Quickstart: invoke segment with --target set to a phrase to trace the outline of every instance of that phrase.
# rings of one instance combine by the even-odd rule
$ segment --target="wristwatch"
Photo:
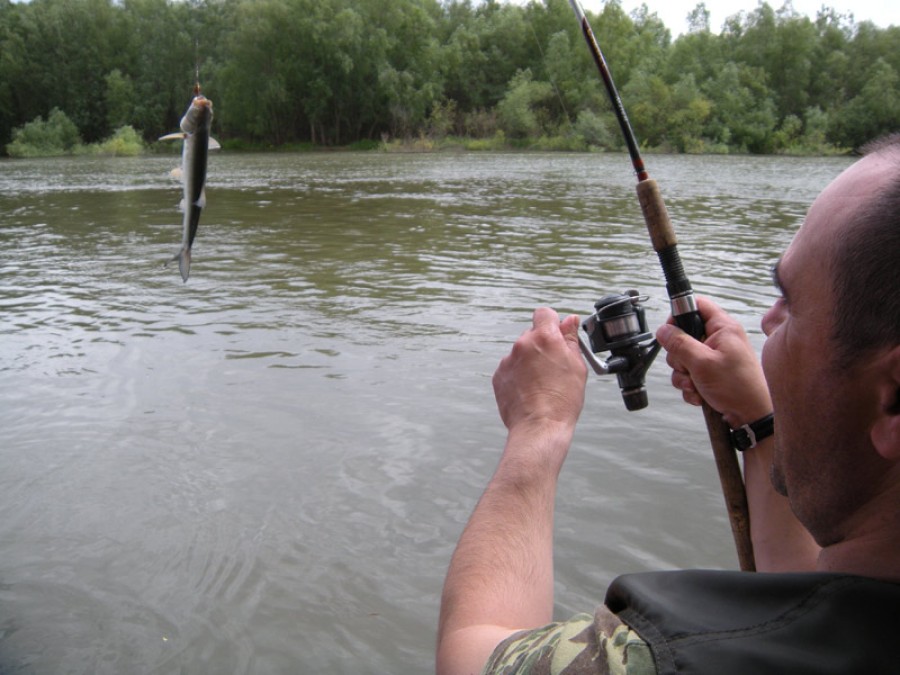
[[[771,413],[751,423],[743,425],[736,429],[732,429],[730,433],[732,444],[735,449],[742,452],[755,447],[758,443],[772,435],[774,432],[774,414]]]

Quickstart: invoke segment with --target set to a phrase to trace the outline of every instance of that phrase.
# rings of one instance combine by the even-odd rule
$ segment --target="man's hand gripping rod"
[[[637,194],[653,247],[659,257],[664,274],[674,320],[680,328],[698,340],[705,339],[705,330],[690,283],[684,271],[677,247],[677,240],[665,205],[656,182],[650,178],[643,164],[635,138],[620,98],[590,25],[578,0],[569,1],[579,21],[586,41],[603,80],[625,140],[638,181]],[[739,464],[730,440],[729,428],[720,414],[704,403],[702,407],[721,483],[741,569],[754,572],[755,568],[750,532],[746,494]]]

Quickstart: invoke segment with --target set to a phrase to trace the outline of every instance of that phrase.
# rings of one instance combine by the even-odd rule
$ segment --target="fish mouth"
[[[180,125],[182,130],[187,133],[194,133],[202,127],[208,128],[212,118],[213,112],[212,101],[201,95],[194,98]]]

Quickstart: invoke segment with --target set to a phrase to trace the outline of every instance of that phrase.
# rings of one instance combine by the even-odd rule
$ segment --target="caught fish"
[[[189,107],[180,122],[181,131],[163,136],[159,140],[183,140],[182,159],[180,170],[172,173],[179,174],[183,185],[183,198],[179,208],[183,211],[183,233],[181,249],[171,260],[178,261],[180,273],[185,283],[188,280],[191,262],[191,248],[197,232],[201,213],[206,204],[205,189],[207,170],[208,151],[220,148],[219,144],[210,137],[210,128],[213,114],[211,101],[201,94],[199,83],[194,88],[194,96]]]

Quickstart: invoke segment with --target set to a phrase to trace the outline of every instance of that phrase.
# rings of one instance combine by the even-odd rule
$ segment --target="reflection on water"
[[[497,458],[504,437],[491,395],[490,374],[538,304],[584,313],[600,295],[633,287],[650,294],[648,320],[657,326],[667,313],[657,262],[647,243],[626,158],[616,155],[223,155],[211,158],[207,206],[196,241],[190,281],[163,265],[180,245],[179,189],[167,176],[172,158],[0,161],[0,543],[0,672],[345,672],[414,673],[430,671],[439,592],[452,547]],[[562,478],[557,528],[558,614],[589,608],[617,572],[688,566],[734,567],[734,553],[699,413],[680,404],[661,360],[649,375],[650,409],[626,415],[613,380],[591,380],[582,424]],[[758,317],[771,298],[767,272],[819,189],[849,162],[841,159],[650,157],[650,171],[663,187],[693,285],[737,314],[759,344]]]

